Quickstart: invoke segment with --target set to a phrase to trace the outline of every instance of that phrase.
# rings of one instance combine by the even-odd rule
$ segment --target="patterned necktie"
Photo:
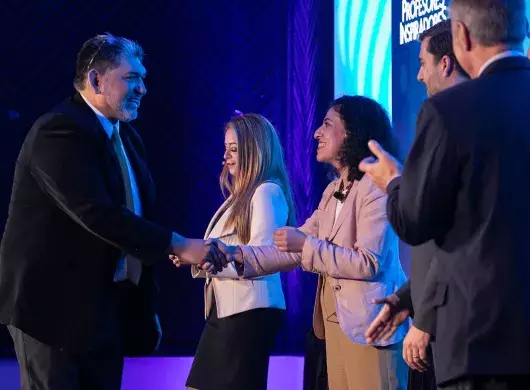
[[[126,201],[126,206],[130,211],[135,212],[132,187],[131,177],[123,144],[116,126],[114,125],[111,140],[120,166],[125,189]],[[127,254],[118,261],[117,267],[114,278],[115,281],[121,281],[128,279],[136,285],[138,285],[142,271],[141,262],[137,259],[128,254]]]

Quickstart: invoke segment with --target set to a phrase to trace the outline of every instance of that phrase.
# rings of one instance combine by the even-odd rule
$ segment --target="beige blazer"
[[[387,196],[375,186],[366,174],[361,180],[354,183],[335,222],[335,213],[338,200],[331,195],[338,190],[339,180],[332,182],[325,190],[318,208],[300,229],[308,235],[301,253],[280,252],[273,246],[254,247],[250,246],[241,246],[244,259],[243,277],[250,278],[282,270],[288,270],[301,266],[304,270],[320,274],[314,312],[314,333],[320,338],[324,338],[324,322],[320,298],[324,275],[328,279],[333,288],[336,304],[338,320],[342,330],[350,339],[359,344],[366,344],[365,331],[382,307],[372,304],[371,299],[382,298],[395,292],[406,280],[399,258],[398,239],[386,218],[386,206]],[[409,324],[405,323],[395,333],[389,341],[376,343],[381,346],[397,343],[405,337]]]
[[[248,280],[241,280],[233,264],[229,264],[227,268],[215,275],[208,275],[196,267],[192,267],[192,276],[207,278],[205,285],[205,318],[209,315],[213,305],[213,299],[216,299],[217,313],[219,318],[225,317],[257,308],[272,308],[285,309],[285,301],[282,289],[280,275],[276,273]],[[256,189],[251,202],[251,224],[249,245],[273,245],[273,231],[284,226],[287,222],[289,210],[286,199],[280,186],[273,182],[265,182]],[[226,201],[214,215],[206,231],[204,238],[218,238],[227,245],[237,245],[241,243],[233,230],[224,230],[224,223],[229,213],[224,212]]]

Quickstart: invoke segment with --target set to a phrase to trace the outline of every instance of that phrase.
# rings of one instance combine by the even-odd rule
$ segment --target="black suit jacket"
[[[81,350],[109,341],[104,337],[115,337],[115,330],[125,326],[120,333],[125,336],[125,350],[128,355],[146,354],[153,349],[158,340],[154,315],[154,302],[155,288],[152,264],[164,254],[170,242],[171,231],[137,216],[125,207],[125,192],[119,164],[110,140],[90,107],[76,94],[37,120],[25,139],[16,166],[8,219],[0,249],[0,322],[15,326],[43,343],[73,350]],[[154,185],[145,162],[144,148],[138,134],[127,123],[121,123],[120,133],[137,180],[145,218],[152,216],[155,200]],[[113,282],[117,261],[126,251],[143,261],[143,273],[139,286],[125,293],[120,285]]]
[[[400,185],[398,205],[400,231],[408,244],[417,245],[434,239],[438,247],[435,264],[436,283],[428,284],[437,310],[435,365],[438,383],[468,375],[489,374],[530,374],[529,356],[530,340],[530,254],[528,247],[530,232],[530,203],[525,198],[530,191],[530,132],[528,126],[528,116],[530,112],[530,61],[523,57],[512,57],[499,60],[489,65],[479,78],[439,93],[424,103],[418,118],[416,137],[405,165]]]
[[[400,303],[411,311],[411,316],[414,317],[414,326],[423,331],[435,336],[436,328],[436,312],[432,302],[433,297],[428,296],[424,293],[426,286],[425,282],[430,275],[431,264],[437,249],[435,244],[432,240],[422,244],[411,247],[410,278],[396,293],[400,299]],[[399,220],[400,215],[399,210],[399,193],[401,177],[396,177],[387,187],[388,196],[387,205],[387,215],[390,222],[397,234],[402,240],[406,239],[406,232],[400,231],[401,224]]]

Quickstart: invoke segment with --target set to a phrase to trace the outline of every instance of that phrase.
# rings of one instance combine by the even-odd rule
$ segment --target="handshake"
[[[227,267],[229,263],[234,262],[241,264],[243,260],[242,252],[238,246],[228,246],[218,239],[210,239],[206,240],[185,238],[174,232],[172,240],[169,250],[169,258],[177,267],[182,264],[195,265],[207,273],[214,274],[220,272]],[[299,253],[302,252],[307,235],[299,229],[292,227],[283,227],[275,231],[273,235],[274,246],[278,251],[283,252]]]
[[[203,239],[191,239],[185,238],[174,233],[170,247],[169,259],[178,267],[182,264],[195,265],[202,270],[208,273],[213,274],[220,272],[227,267],[229,263],[233,262],[242,263],[242,254],[237,246],[228,246],[219,240],[215,239],[201,240]]]

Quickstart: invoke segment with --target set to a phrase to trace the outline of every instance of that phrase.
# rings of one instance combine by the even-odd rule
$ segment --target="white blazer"
[[[247,280],[240,279],[233,264],[229,264],[223,271],[215,275],[208,275],[196,266],[192,266],[192,274],[194,278],[203,277],[207,278],[205,285],[205,317],[207,318],[211,310],[214,296],[215,296],[218,319],[257,308],[272,308],[285,309],[285,301],[279,273]],[[280,186],[273,182],[264,182],[258,186],[252,198],[251,205],[251,219],[250,240],[247,245],[258,246],[264,246],[273,245],[273,234],[276,229],[283,227],[287,224],[289,211],[285,196]],[[210,222],[204,238],[217,238],[228,245],[238,245],[242,244],[232,228],[228,231],[223,228],[230,211],[221,213],[228,200],[218,209]]]

